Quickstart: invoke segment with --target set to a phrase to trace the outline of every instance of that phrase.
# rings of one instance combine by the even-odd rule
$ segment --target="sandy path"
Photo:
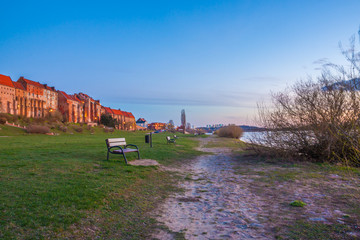
[[[229,152],[225,149],[207,149],[202,147],[201,151],[216,152],[215,155],[205,155],[198,158],[190,164],[179,169],[179,172],[184,174],[186,181],[180,186],[185,189],[185,193],[178,193],[170,198],[155,212],[156,218],[159,222],[164,224],[170,231],[164,230],[160,230],[155,233],[153,238],[158,239],[174,239],[176,235],[175,233],[179,233],[187,239],[269,239],[264,232],[264,226],[258,221],[257,216],[261,209],[256,198],[258,197],[251,193],[246,187],[247,183],[242,186],[240,176],[233,173],[233,162]],[[204,146],[208,140],[203,138],[201,146]]]

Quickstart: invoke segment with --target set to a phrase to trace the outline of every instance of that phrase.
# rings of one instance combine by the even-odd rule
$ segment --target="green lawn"
[[[0,138],[0,239],[89,238],[135,239],[145,237],[155,223],[147,214],[151,210],[172,191],[176,191],[174,184],[175,178],[168,173],[155,167],[126,166],[121,155],[110,155],[111,160],[106,162],[106,151],[105,138],[125,137],[127,142],[138,145],[142,159],[154,159],[165,165],[187,160],[201,154],[193,148],[197,145],[197,141],[192,137],[180,135],[176,146],[166,144],[165,136],[170,134],[164,133],[153,135],[154,147],[150,148],[148,144],[144,143],[145,132],[127,132],[103,133],[97,129],[93,135],[88,131],[72,134],[62,134],[58,136],[38,135],[27,135],[22,130],[1,125],[0,136],[9,136]],[[136,158],[136,153],[128,154],[130,161]]]

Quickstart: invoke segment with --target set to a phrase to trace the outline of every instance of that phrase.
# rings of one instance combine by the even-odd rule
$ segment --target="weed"
[[[307,205],[307,204],[299,200],[294,200],[296,201],[292,201],[289,205],[295,207],[303,207]]]

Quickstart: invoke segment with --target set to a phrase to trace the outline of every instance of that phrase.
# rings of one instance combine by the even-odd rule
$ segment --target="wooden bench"
[[[176,139],[171,139],[170,136],[168,136],[166,137],[167,141],[167,144],[172,143],[176,144],[174,143],[176,143]]]
[[[137,152],[138,154],[138,159],[140,159],[140,157],[139,150],[137,146],[132,144],[126,144],[126,142],[125,138],[110,138],[105,140],[108,149],[107,156],[107,160],[109,160],[109,153],[116,154],[122,154],[125,160],[126,165],[127,164],[127,160],[125,154],[126,153],[133,152]],[[136,148],[128,148],[128,146],[134,147]]]

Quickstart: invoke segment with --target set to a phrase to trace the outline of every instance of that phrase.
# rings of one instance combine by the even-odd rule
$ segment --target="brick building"
[[[63,91],[58,91],[54,88],[41,83],[20,77],[17,82],[13,82],[9,76],[1,75],[0,73],[0,113],[6,113],[36,118],[45,117],[50,113],[58,110],[63,116],[63,120],[69,122],[95,124],[100,121],[101,113],[110,114],[118,123],[117,128],[124,130],[136,130],[136,124],[135,119],[131,112],[128,112],[102,107],[99,100],[95,100],[88,95],[80,92],[72,95],[68,94]]]
[[[86,94],[82,93],[74,94],[74,96],[83,104],[84,114],[83,112],[84,118],[84,122],[88,123],[95,122],[99,122],[101,114],[101,107],[100,102],[99,100],[95,100]]]
[[[59,111],[62,113],[64,121],[77,123],[81,123],[85,121],[83,111],[84,113],[84,111],[82,102],[74,96],[68,94],[62,91],[58,91],[58,101]]]
[[[16,110],[15,101],[15,88],[13,82],[9,76],[1,75],[0,73],[0,112],[8,113],[11,114],[15,114],[15,108]]]
[[[167,124],[166,123],[154,122],[156,123],[152,123],[148,124],[148,129],[151,130],[161,130],[166,129]]]
[[[116,128],[122,130],[136,130],[136,125],[135,118],[131,112],[120,111],[122,110],[118,109],[119,110],[108,108],[110,107],[102,107],[102,114],[107,114],[112,116],[112,118],[117,120]]]

